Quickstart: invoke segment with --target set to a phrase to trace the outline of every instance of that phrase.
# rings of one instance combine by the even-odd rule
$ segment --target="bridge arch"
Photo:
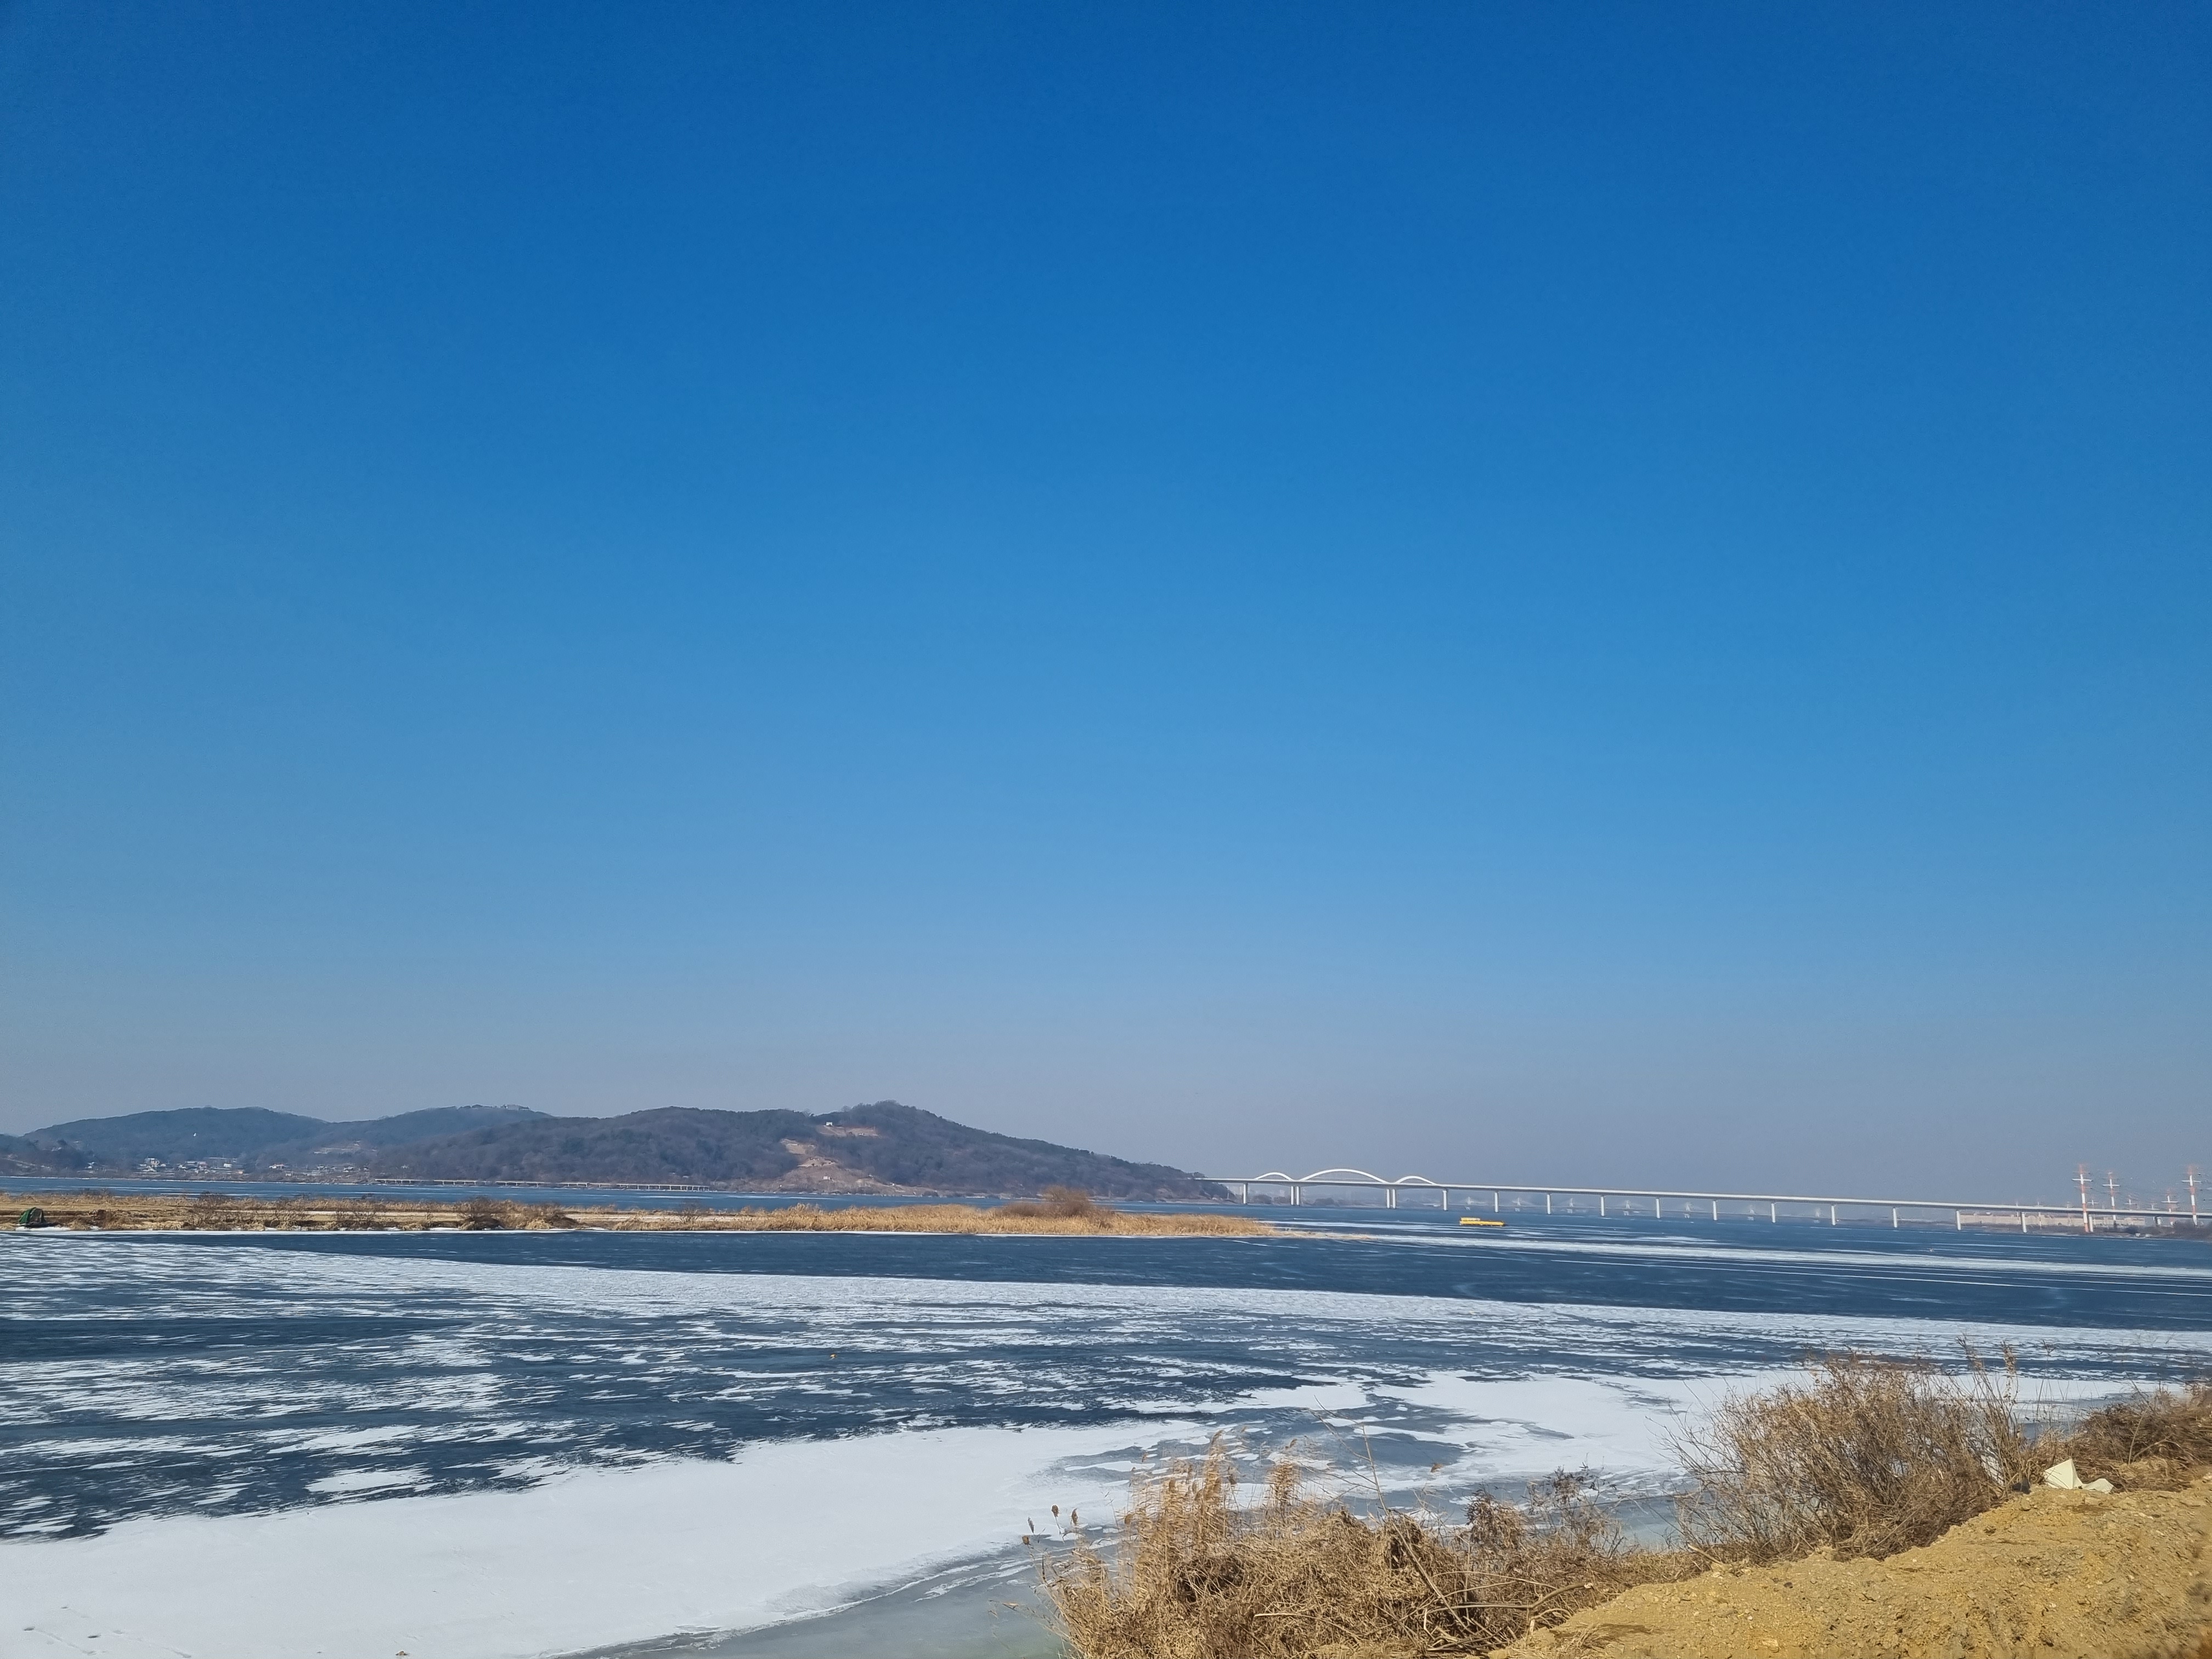
[[[1239,1187],[1248,1202],[1252,1186],[1280,1184],[1291,1188],[1292,1204],[1303,1202],[1303,1188],[1309,1185],[1352,1188],[1370,1184],[1383,1192],[1387,1206],[1396,1207],[1399,1190],[1409,1187],[1438,1191],[1449,1208],[1450,1187],[1420,1175],[1406,1175],[1394,1180],[1352,1166],[1332,1166],[1303,1176],[1295,1176],[1281,1170],[1272,1170],[1260,1176],[1237,1178],[1232,1184]]]

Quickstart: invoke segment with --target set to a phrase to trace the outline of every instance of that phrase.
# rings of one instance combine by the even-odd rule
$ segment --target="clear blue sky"
[[[2212,13],[2185,6],[939,5],[34,3],[0,7],[0,945],[7,955],[0,1128],[166,1105],[261,1105],[342,1117],[482,1100],[598,1115],[666,1104],[821,1109],[890,1096],[975,1122],[1206,1169],[1338,1161],[1455,1176],[2059,1191],[2079,1158],[2160,1184],[2212,1151]]]

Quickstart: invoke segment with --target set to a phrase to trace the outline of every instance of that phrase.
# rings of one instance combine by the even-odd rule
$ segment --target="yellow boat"
[[[1460,1218],[1459,1224],[1462,1226],[1471,1226],[1502,1228],[1506,1224],[1501,1220],[1468,1216]]]

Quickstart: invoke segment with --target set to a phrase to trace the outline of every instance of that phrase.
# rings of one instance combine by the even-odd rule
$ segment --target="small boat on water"
[[[1462,1226],[1503,1228],[1506,1224],[1502,1220],[1469,1216],[1465,1216],[1459,1218],[1459,1224]]]

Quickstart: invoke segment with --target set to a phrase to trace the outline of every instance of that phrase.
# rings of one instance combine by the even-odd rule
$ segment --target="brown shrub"
[[[1041,1558],[1041,1578],[1062,1634],[1079,1659],[1291,1659],[1291,1656],[1484,1653],[1645,1579],[1682,1576],[1702,1563],[1627,1548],[1611,1518],[1589,1495],[1583,1477],[1562,1474],[1533,1488],[1525,1505],[1478,1497],[1462,1527],[1384,1508],[1370,1517],[1314,1493],[1315,1476],[1288,1456],[1270,1462],[1258,1502],[1239,1503],[1235,1462],[1218,1440],[1203,1459],[1139,1478],[1132,1508],[1120,1518],[1110,1553],[1079,1533],[1072,1549]]]
[[[2048,1455],[2048,1462],[2071,1456],[2083,1480],[2108,1478],[2124,1489],[2178,1489],[2191,1483],[2197,1472],[2212,1464],[2212,1382],[2198,1380],[2179,1389],[2164,1389],[2144,1392],[2093,1412]]]
[[[483,1196],[477,1196],[468,1200],[459,1207],[461,1228],[471,1231],[501,1230],[512,1225],[514,1218],[511,1212],[515,1206]]]
[[[1771,1562],[1826,1549],[1842,1558],[1882,1556],[1929,1542],[2033,1482],[2045,1465],[2072,1455],[2086,1479],[2109,1472],[2119,1485],[2177,1485],[2212,1462],[2212,1382],[2143,1395],[2092,1413],[2069,1437],[2033,1438],[2021,1422],[2011,1356],[1995,1371],[1969,1358],[1963,1371],[1842,1352],[1809,1361],[1805,1381],[1726,1400],[1705,1425],[1675,1438],[1692,1487],[1679,1505],[1683,1553],[1630,1548],[1580,1477],[1557,1475],[1518,1505],[1479,1497],[1460,1528],[1384,1509],[1372,1519],[1312,1495],[1307,1474],[1285,1459],[1270,1467],[1260,1502],[1239,1504],[1237,1467],[1218,1442],[1205,1459],[1144,1477],[1105,1550],[1079,1533],[1073,1548],[1040,1561],[1043,1588],[1078,1659],[1285,1659],[1296,1656],[1486,1652],[1641,1582],[1684,1577],[1719,1559]]]
[[[1047,1187],[1042,1194],[1042,1213],[1047,1217],[1097,1222],[1110,1221],[1114,1212],[1110,1208],[1097,1202],[1086,1190],[1062,1185]]]
[[[188,1202],[183,1213],[182,1224],[188,1229],[227,1229],[239,1225],[240,1201],[230,1194],[214,1191],[204,1191]]]
[[[1694,1486],[1679,1503],[1680,1531],[1690,1547],[1730,1559],[1772,1562],[1828,1547],[1840,1558],[1884,1555],[1930,1542],[1951,1527],[1996,1504],[2033,1480],[2044,1458],[2019,1425],[2010,1356],[1998,1376],[1972,1360],[1964,1374],[1947,1373],[1934,1366],[1844,1353],[1809,1361],[1808,1382],[1728,1398],[1703,1427],[1679,1434],[1674,1445]]]
[[[1087,1191],[1062,1185],[1047,1187],[1039,1200],[1020,1200],[997,1206],[994,1213],[1009,1218],[1076,1220],[1103,1227],[1112,1226],[1117,1212],[1094,1200]]]

